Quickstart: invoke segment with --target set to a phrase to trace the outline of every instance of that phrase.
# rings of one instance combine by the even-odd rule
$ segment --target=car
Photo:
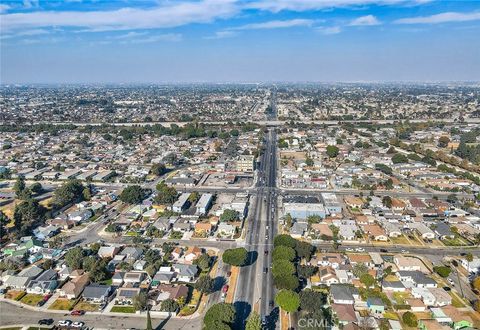
[[[83,310],[73,310],[70,314],[70,315],[75,316],[80,316],[85,314],[85,311]]]
[[[268,273],[268,267],[265,267],[264,269],[264,273]]]
[[[229,271],[227,273],[227,277],[230,277],[232,273],[233,272]]]
[[[409,251],[403,249],[402,248],[401,253],[409,253]]]
[[[53,294],[45,294],[47,295],[43,296],[43,299],[45,302],[49,300],[52,295]]]
[[[385,253],[389,252],[388,251],[387,249],[380,249],[380,252]]]
[[[46,302],[46,300],[41,300],[35,305],[38,307],[39,307],[43,306]]]
[[[72,321],[68,320],[62,320],[58,321],[58,326],[63,327],[69,327],[72,323]]]
[[[355,250],[351,248],[346,248],[345,251],[349,252],[353,252]]]
[[[447,280],[450,285],[454,286],[455,285],[454,281],[450,278],[447,279]]]
[[[359,247],[361,248],[356,248],[355,251],[360,252],[364,252],[365,250],[366,249]]]
[[[268,255],[268,250],[265,250],[264,253],[266,255]]]
[[[71,326],[72,327],[77,328],[81,328],[83,327],[85,323],[80,321],[76,321],[78,322],[73,322]]]
[[[222,293],[227,293],[229,288],[229,285],[224,285],[222,288]]]
[[[270,307],[274,307],[274,301],[272,300],[270,300],[269,305]]]
[[[266,234],[265,239],[268,240],[268,235],[267,236]]]
[[[38,322],[39,325],[49,325],[53,324],[54,320],[52,319],[40,319]]]
[[[442,288],[444,289],[442,290],[448,291],[446,292],[451,291],[451,288],[447,286],[446,286]]]

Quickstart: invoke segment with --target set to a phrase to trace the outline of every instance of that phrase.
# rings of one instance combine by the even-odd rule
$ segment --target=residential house
[[[52,293],[56,289],[58,285],[57,278],[57,272],[52,269],[48,269],[43,272],[37,277],[29,282],[27,286],[26,291],[29,293],[41,294]]]
[[[117,303],[132,303],[135,296],[136,296],[141,292],[141,288],[130,288],[122,287],[117,290],[117,294],[115,299]]]
[[[357,289],[353,285],[337,284],[333,284],[330,288],[330,294],[334,304],[345,304],[352,305],[356,302],[354,301],[359,298],[359,294]]]
[[[115,246],[101,246],[97,253],[101,258],[113,258],[120,250],[120,248]]]
[[[65,297],[69,299],[74,299],[78,298],[84,289],[90,282],[88,273],[84,273],[84,274],[71,280],[62,286],[62,287],[59,291],[60,295]]]
[[[455,235],[451,230],[450,226],[447,224],[442,222],[438,222],[435,226],[434,231],[439,238],[441,240],[448,239],[452,239],[456,236]]]
[[[200,223],[196,223],[194,229],[195,235],[203,237],[208,237],[212,232],[212,224],[208,222],[198,222]]]
[[[177,263],[172,265],[173,268],[176,274],[176,280],[179,282],[184,282],[191,283],[196,281],[198,272],[199,270],[197,265],[193,265],[181,264]]]

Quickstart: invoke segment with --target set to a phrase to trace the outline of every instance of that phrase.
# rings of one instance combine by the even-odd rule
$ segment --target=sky
[[[422,0],[117,0],[0,0],[0,83],[155,83],[178,82],[275,82],[279,81],[302,82],[372,82],[395,81],[424,82],[451,81],[480,81],[480,0],[462,1]]]

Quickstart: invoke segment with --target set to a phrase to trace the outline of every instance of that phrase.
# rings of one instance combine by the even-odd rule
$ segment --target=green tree
[[[368,267],[363,263],[356,263],[353,268],[352,271],[354,275],[358,278],[359,278],[363,275],[368,273]]]
[[[157,176],[161,176],[167,172],[166,166],[162,163],[155,163],[157,164],[153,164],[153,165],[151,168],[150,173]]]
[[[205,314],[204,319],[204,329],[220,329],[224,330],[231,329],[232,324],[235,319],[235,308],[231,304],[223,303],[219,303],[212,305],[209,309]]]
[[[85,255],[85,251],[80,247],[78,246],[69,250],[65,255],[65,261],[68,266],[72,269],[74,270],[79,269],[81,269],[83,263],[83,259]]]
[[[443,148],[447,147],[450,142],[450,139],[446,136],[441,136],[438,141],[438,147]]]
[[[403,163],[408,163],[408,159],[406,155],[399,153],[397,153],[393,155],[391,159],[394,164]]]
[[[241,247],[241,248],[228,249],[223,253],[222,258],[223,262],[233,266],[244,266],[247,260],[248,252],[245,248]]]
[[[141,311],[145,310],[147,306],[148,299],[147,294],[143,291],[140,292],[140,293],[133,297],[133,306],[136,310]]]
[[[362,283],[368,288],[372,287],[375,284],[375,280],[373,276],[367,273],[366,274],[362,274],[360,278],[360,282]]]
[[[168,312],[176,312],[179,308],[179,304],[173,299],[170,298],[163,301],[162,301],[160,309],[163,311]]]
[[[197,290],[207,295],[213,292],[214,288],[214,279],[207,275],[202,275],[204,276],[200,276],[200,277],[194,285]]]
[[[326,296],[324,293],[318,291],[314,291],[310,289],[304,289],[299,294],[300,302],[300,306],[301,310],[307,311],[309,312],[313,312],[317,310],[321,310],[327,301]]]
[[[314,275],[318,272],[318,267],[311,265],[298,265],[297,268],[297,272],[299,277],[307,279]]]
[[[287,275],[294,274],[295,272],[295,265],[291,262],[287,260],[283,259],[277,259],[279,260],[275,260],[272,264],[272,272],[273,276]]]
[[[292,274],[293,275],[281,275],[273,276],[275,288],[280,289],[295,290],[299,287],[299,282],[298,277]]]
[[[274,262],[281,259],[285,260],[292,261],[295,259],[296,254],[295,250],[290,247],[286,246],[278,246],[276,247],[275,247],[272,253],[272,257]]]
[[[389,196],[384,196],[382,199],[382,203],[385,207],[390,208],[392,207],[392,198]]]
[[[336,158],[339,152],[339,148],[335,146],[331,145],[328,145],[326,149],[326,151],[327,155],[331,158]]]
[[[254,311],[252,311],[249,316],[246,323],[246,330],[262,330],[262,326],[261,319],[258,313]]]
[[[163,204],[172,204],[176,201],[178,193],[174,187],[170,187],[163,181],[156,185],[157,195],[155,199],[156,203]]]
[[[276,294],[275,299],[275,303],[280,306],[280,308],[288,313],[294,312],[297,311],[300,305],[300,299],[299,295],[295,292],[290,290],[281,290]]]
[[[53,203],[59,208],[63,207],[71,203],[77,202],[83,200],[83,193],[84,187],[80,180],[69,180],[55,190],[54,194]]]
[[[310,167],[314,165],[314,162],[312,158],[308,157],[307,157],[305,161],[306,165]]]
[[[418,320],[415,314],[409,311],[406,311],[402,316],[402,320],[407,326],[412,327],[417,327],[418,323]]]
[[[145,197],[145,192],[144,190],[141,186],[137,185],[133,185],[125,188],[120,195],[119,198],[122,202],[129,204],[138,204],[142,202]]]
[[[239,220],[239,212],[234,210],[228,209],[227,209],[221,214],[220,219],[220,221],[225,222],[231,222]]]
[[[20,236],[29,235],[31,232],[32,228],[43,221],[45,217],[46,209],[42,206],[34,199],[28,199],[15,206],[13,219],[14,220],[15,228]]]
[[[312,256],[315,251],[315,247],[313,245],[308,242],[300,241],[296,241],[296,243],[295,250],[299,258],[305,258],[309,262]]]
[[[211,261],[211,257],[208,254],[204,253],[201,255],[193,261],[193,264],[197,265],[201,270],[201,271],[205,271],[209,269]]]
[[[281,234],[274,237],[274,247],[281,246],[287,246],[293,248],[297,247],[296,246],[296,241],[294,238],[287,234]]]
[[[23,199],[23,194],[26,188],[25,180],[23,176],[19,175],[17,178],[13,187],[13,191],[15,192],[17,198],[19,199]]]
[[[29,188],[31,192],[35,194],[39,194],[43,192],[43,188],[41,184],[38,182],[34,182]]]
[[[193,204],[193,203],[197,202],[200,196],[198,192],[195,191],[189,194],[191,195],[189,196],[188,201]]]

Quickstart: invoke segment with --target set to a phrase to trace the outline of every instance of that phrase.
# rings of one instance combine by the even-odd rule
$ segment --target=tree
[[[143,291],[140,292],[140,293],[133,297],[133,306],[136,310],[143,311],[147,306],[148,299],[147,294]]]
[[[231,222],[239,220],[239,212],[231,209],[227,209],[221,214],[220,219],[220,221],[225,222]]]
[[[293,248],[297,247],[296,246],[296,241],[294,238],[287,234],[281,234],[274,237],[274,247],[281,246],[287,246]]]
[[[280,308],[289,313],[297,311],[300,305],[300,299],[299,295],[295,292],[290,290],[281,290],[276,294],[275,299],[275,303],[280,306]]]
[[[308,242],[302,241],[296,241],[296,243],[295,250],[299,258],[305,258],[309,262],[315,250],[314,246]]]
[[[438,147],[443,148],[447,147],[450,142],[450,139],[446,136],[441,136],[438,141]]]
[[[6,215],[0,209],[0,240],[7,234],[8,230],[7,226],[10,221]]]
[[[96,261],[93,265],[93,267],[90,272],[89,275],[90,280],[94,282],[99,282],[105,280],[108,276],[107,265],[107,261],[103,259],[101,259]]]
[[[472,252],[471,254],[470,252],[466,254],[465,257],[465,258],[467,262],[467,268],[470,269],[470,262],[472,262],[474,258]]]
[[[26,190],[26,186],[24,177],[20,175],[17,178],[13,187],[13,191],[15,192],[17,198],[20,199],[24,199],[24,191]]]
[[[368,267],[363,263],[356,263],[353,268],[352,271],[354,275],[358,278],[359,278],[363,275],[368,273]]]
[[[307,279],[314,275],[318,272],[318,267],[311,265],[299,265],[298,264],[297,269],[298,276],[303,278]]]
[[[170,187],[163,181],[156,185],[157,195],[155,199],[156,203],[163,204],[172,204],[176,201],[178,193],[174,187]]]
[[[277,289],[282,289],[293,290],[297,289],[299,285],[299,281],[297,276],[293,275],[285,275],[281,274],[273,277],[274,281],[274,285],[275,285]]]
[[[133,185],[125,188],[120,195],[119,198],[122,202],[129,204],[138,204],[142,202],[145,197],[145,192],[144,190],[141,186],[137,185]]]
[[[294,274],[295,272],[295,265],[291,262],[287,260],[284,259],[281,259],[273,261],[272,266],[272,272],[273,276],[286,275]]]
[[[409,311],[406,311],[402,316],[402,321],[407,325],[410,327],[417,327],[418,323],[418,320],[415,314]]]
[[[194,191],[195,192],[190,193],[190,195],[188,199],[189,202],[193,204],[194,203],[198,200],[200,196],[198,192]]]
[[[167,172],[166,166],[162,163],[155,163],[157,164],[153,164],[152,169],[151,167],[150,173],[157,176],[161,176]]]
[[[309,312],[313,312],[317,310],[321,310],[326,303],[326,296],[323,292],[314,291],[310,289],[307,289],[300,291],[299,295],[300,301],[300,306],[301,310],[304,310]]]
[[[46,209],[42,206],[34,199],[28,199],[15,206],[13,219],[17,231],[20,236],[29,235],[33,227],[44,220]]]
[[[161,302],[161,310],[167,312],[176,312],[179,308],[179,304],[173,299],[169,298]]]
[[[312,158],[308,157],[307,157],[305,161],[305,164],[310,167],[314,165],[314,162]]]
[[[68,266],[72,269],[74,270],[79,269],[81,269],[83,263],[83,259],[85,255],[84,251],[81,247],[77,246],[69,250],[65,255],[65,261]]]
[[[247,259],[248,252],[245,248],[241,247],[241,248],[228,249],[223,253],[222,258],[223,262],[233,266],[242,266],[246,263]]]
[[[337,156],[339,152],[339,148],[335,146],[332,145],[328,145],[326,149],[326,152],[329,157],[329,158],[333,158],[337,157]]]
[[[201,255],[193,261],[193,264],[197,265],[201,270],[201,271],[205,271],[209,269],[210,265],[211,259],[209,255],[205,253],[204,253]]]
[[[197,290],[207,295],[213,292],[214,288],[214,279],[207,275],[203,275],[198,279],[194,286]]]
[[[204,329],[231,329],[232,324],[235,319],[235,309],[232,304],[222,303],[218,303],[211,306],[205,314],[204,319]]]
[[[261,319],[258,313],[254,311],[253,310],[247,320],[246,325],[246,330],[262,330],[262,326]]]
[[[83,193],[84,187],[80,180],[69,180],[55,190],[54,194],[53,203],[59,208],[63,207],[71,203],[79,201],[83,199]]]
[[[83,199],[87,201],[91,200],[92,195],[90,186],[88,186],[84,188],[82,192],[83,198]]]
[[[361,274],[360,281],[362,283],[368,288],[372,287],[375,283],[375,280],[373,276],[367,273],[362,275]]]
[[[281,260],[281,259],[285,260],[292,261],[295,259],[296,254],[295,250],[287,246],[279,246],[275,247],[272,253],[272,257],[274,262],[277,260]]]
[[[382,202],[385,207],[390,208],[392,207],[392,198],[389,196],[385,196],[382,198]]]
[[[38,182],[36,182],[32,184],[29,188],[32,193],[39,194],[43,192],[43,188],[41,184]]]
[[[434,266],[433,269],[436,273],[440,275],[441,277],[446,278],[450,275],[451,271],[451,268],[447,266]]]
[[[406,155],[399,153],[397,153],[393,155],[391,159],[394,164],[403,163],[408,163],[408,159]]]
[[[152,322],[151,319],[150,312],[148,309],[147,314],[147,321],[146,330],[153,330]]]

